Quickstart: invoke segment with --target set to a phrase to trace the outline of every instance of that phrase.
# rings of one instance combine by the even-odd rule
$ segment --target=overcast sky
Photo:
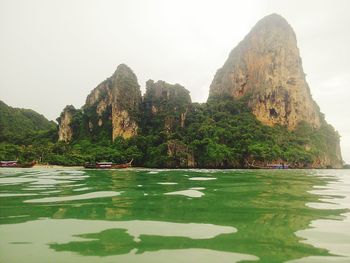
[[[259,19],[271,13],[278,13],[285,17],[295,30],[304,68],[313,97],[319,105],[326,118],[341,134],[341,143],[344,160],[350,163],[350,91],[350,0],[307,0],[274,1],[192,0],[110,0],[56,0],[0,0],[0,99],[11,106],[35,109],[50,119],[56,119],[65,105],[72,104],[76,107],[82,106],[88,93],[97,85],[112,74],[120,62],[130,66],[136,74],[143,91],[147,79],[162,80],[172,83],[178,83],[190,90],[193,102],[206,102],[211,81],[217,69],[223,65],[229,53],[250,30]]]

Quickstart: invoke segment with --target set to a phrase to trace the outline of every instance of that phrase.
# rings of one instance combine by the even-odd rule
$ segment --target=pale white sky
[[[341,134],[341,143],[344,161],[350,162],[350,123],[349,119],[350,91],[350,29],[350,0],[289,0],[243,0],[239,1],[229,0],[110,0],[0,0],[0,99],[9,105],[16,107],[31,108],[51,119],[56,119],[65,105],[72,104],[81,108],[90,90],[113,73],[119,63],[125,63],[133,69],[143,90],[147,79],[162,80],[172,83],[180,83],[190,90],[193,101],[204,102],[207,98],[211,81],[217,69],[223,65],[229,53],[244,37],[258,20],[271,13],[278,13],[285,17],[295,30],[304,68],[313,97],[319,105],[326,118]]]

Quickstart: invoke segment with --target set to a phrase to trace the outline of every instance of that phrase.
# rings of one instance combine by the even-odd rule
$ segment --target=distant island
[[[120,64],[113,75],[94,88],[87,97],[85,104],[80,110],[71,105],[66,106],[57,120],[58,124],[49,121],[43,116],[33,111],[9,107],[4,102],[0,102],[0,160],[18,159],[24,162],[35,160],[43,163],[63,165],[81,165],[86,162],[107,161],[123,163],[133,159],[135,166],[166,168],[259,168],[274,164],[286,164],[293,168],[341,168],[343,164],[339,141],[339,134],[326,121],[317,104],[313,99],[305,77],[294,31],[284,18],[276,14],[272,14],[259,21],[245,38],[232,50],[222,68],[217,71],[210,87],[209,97],[206,103],[193,103],[188,90],[179,84],[170,84],[162,80],[156,81],[150,80],[146,81],[146,92],[142,96],[136,75],[126,64]]]

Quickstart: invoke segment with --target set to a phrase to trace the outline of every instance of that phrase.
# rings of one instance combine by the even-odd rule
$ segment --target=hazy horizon
[[[217,70],[223,65],[231,51],[261,18],[272,13],[277,13],[285,17],[295,31],[306,77],[313,97],[328,120],[340,133],[343,158],[346,162],[350,163],[350,124],[348,118],[350,95],[348,88],[350,84],[350,34],[348,28],[350,21],[348,14],[350,2],[345,0],[333,1],[279,1],[275,0],[257,1],[163,1],[159,0],[139,1],[135,0],[129,1],[47,1],[43,0],[23,1],[8,1],[0,0],[0,33],[3,40],[0,44],[0,100],[13,107],[30,108],[52,120],[56,119],[66,105],[71,104],[78,108],[82,107],[89,92],[105,79],[112,75],[118,65],[125,62],[137,75],[142,92],[145,92],[145,82],[149,79],[166,81],[170,83],[179,83],[191,92],[192,102],[205,102],[208,96],[210,84]]]

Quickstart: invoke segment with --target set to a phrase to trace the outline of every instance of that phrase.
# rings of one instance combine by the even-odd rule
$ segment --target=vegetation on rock
[[[277,15],[271,15],[260,21],[247,36],[231,53],[225,64],[216,74],[210,88],[210,95],[207,103],[192,103],[189,91],[179,84],[172,85],[163,81],[146,81],[146,94],[142,97],[137,77],[129,67],[123,64],[119,65],[114,74],[99,85],[89,94],[82,109],[76,109],[71,105],[66,107],[58,119],[59,126],[56,127],[42,116],[30,110],[13,109],[0,102],[0,159],[39,160],[45,163],[67,165],[80,165],[85,162],[106,161],[121,163],[134,159],[134,164],[140,166],[157,167],[243,168],[265,166],[269,163],[287,163],[292,167],[303,168],[307,167],[320,168],[333,167],[338,168],[342,166],[338,134],[331,125],[327,124],[317,105],[313,100],[302,67],[294,32],[285,19]]]
[[[57,142],[53,131],[34,136],[18,145],[8,144],[1,144],[0,155],[2,159],[41,160],[46,163],[65,165],[80,165],[85,162],[96,161],[110,161],[121,163],[134,159],[135,165],[150,167],[167,167],[246,168],[252,165],[262,165],[275,162],[284,162],[299,168],[316,166],[321,168],[317,162],[325,153],[332,158],[336,158],[336,152],[332,152],[333,146],[339,142],[339,137],[332,127],[324,123],[321,127],[317,129],[306,123],[301,123],[293,132],[282,126],[267,126],[258,121],[248,108],[244,99],[236,100],[229,98],[218,98],[202,104],[193,103],[188,113],[185,126],[181,127],[179,123],[170,131],[163,125],[166,114],[149,117],[149,111],[141,111],[138,119],[151,118],[152,122],[139,123],[142,133],[127,139],[118,136],[113,142],[110,133],[98,133],[96,137],[80,133],[71,143]],[[77,130],[85,128],[77,126]],[[177,103],[187,103],[185,100]]]

